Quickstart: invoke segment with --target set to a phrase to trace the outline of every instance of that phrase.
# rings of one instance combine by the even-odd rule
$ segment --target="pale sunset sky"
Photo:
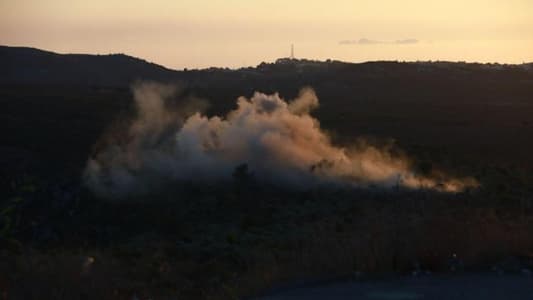
[[[215,66],[222,67],[236,67],[256,65],[261,62],[289,56],[291,43],[295,45],[295,57],[324,60],[328,58],[354,62],[374,60],[436,60],[520,63],[533,61],[533,0],[280,0],[124,0],[0,0],[0,44],[12,46],[30,46],[63,53],[89,53],[93,54],[124,53],[177,69]]]

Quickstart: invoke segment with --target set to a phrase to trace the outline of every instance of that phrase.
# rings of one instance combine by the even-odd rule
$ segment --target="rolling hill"
[[[90,152],[92,146],[113,122],[131,113],[133,104],[130,85],[137,80],[148,80],[177,83],[181,88],[181,95],[198,97],[209,100],[208,115],[224,114],[235,107],[235,100],[240,96],[250,96],[256,91],[268,93],[279,92],[282,97],[290,99],[296,96],[301,87],[312,86],[320,99],[320,108],[313,113],[337,143],[349,143],[360,136],[381,139],[394,138],[403,149],[423,157],[427,156],[442,161],[452,160],[475,161],[533,166],[530,154],[533,147],[533,69],[532,64],[512,65],[444,62],[388,62],[348,63],[336,61],[323,61],[280,59],[273,63],[262,63],[258,66],[233,70],[220,68],[176,71],[123,54],[103,55],[61,54],[30,48],[2,46],[0,50],[0,104],[3,108],[0,114],[0,133],[3,137],[1,150],[4,169],[25,166],[24,161],[75,166],[72,170],[79,172]],[[62,146],[69,143],[69,150]]]
[[[3,70],[0,74],[0,84],[32,84],[45,85],[49,84],[66,85],[109,86],[124,86],[135,80],[149,79],[158,80],[168,79],[175,76],[175,72],[158,65],[136,58],[122,54],[98,55],[74,54],[58,54],[33,48],[0,46],[0,64]]]

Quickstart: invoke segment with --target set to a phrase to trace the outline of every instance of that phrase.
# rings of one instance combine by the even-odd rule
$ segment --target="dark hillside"
[[[58,54],[30,48],[0,47],[0,61],[3,71],[0,75],[1,126],[3,159],[12,164],[11,155],[26,157],[24,161],[57,162],[53,157],[61,157],[64,164],[74,166],[78,172],[95,141],[117,117],[131,111],[132,97],[129,87],[137,80],[150,80],[179,83],[184,89],[184,94],[204,98],[210,102],[209,114],[224,114],[234,107],[237,96],[252,96],[254,91],[269,93],[277,92],[289,99],[297,95],[300,88],[311,85],[316,91],[320,100],[320,108],[313,113],[338,142],[349,142],[359,136],[395,139],[403,148],[415,154],[443,161],[453,161],[528,166],[533,166],[531,154],[533,147],[533,69],[531,64],[511,65],[437,62],[401,63],[397,62],[373,62],[357,64],[334,61],[321,62],[317,61],[280,59],[275,63],[263,63],[256,67],[234,70],[215,68],[201,70],[175,71],[125,55],[104,55]],[[68,141],[69,151],[62,145]]]
[[[0,47],[0,284],[0,298],[11,299],[244,299],[268,288],[294,280],[344,278],[365,279],[386,274],[456,274],[467,270],[532,275],[533,263],[533,64],[511,65],[434,62],[372,62],[360,64],[283,59],[251,68],[174,71],[125,55],[64,55],[27,48]],[[181,87],[180,95],[170,99],[177,105],[189,96],[209,100],[208,115],[225,115],[239,96],[251,97],[255,90],[267,93],[279,92],[286,100],[295,97],[303,86],[312,86],[320,99],[320,107],[312,113],[337,144],[349,145],[360,136],[375,144],[392,139],[412,158],[412,173],[445,172],[458,177],[473,176],[481,186],[456,193],[444,193],[425,189],[365,187],[311,186],[302,191],[256,182],[246,163],[236,166],[228,182],[179,181],[121,199],[103,199],[84,186],[81,175],[90,156],[110,127],[124,129],[112,137],[129,139],[128,122],[136,116],[131,85],[139,79],[174,83]],[[168,130],[168,139],[175,138],[174,126]]]
[[[72,54],[59,54],[32,48],[0,46],[0,64],[2,68],[0,75],[0,84],[31,84],[44,85],[48,84],[61,85],[106,86],[128,86],[132,81],[145,79],[160,80],[169,80],[175,76],[174,72],[161,66],[136,58],[122,54],[98,55]]]

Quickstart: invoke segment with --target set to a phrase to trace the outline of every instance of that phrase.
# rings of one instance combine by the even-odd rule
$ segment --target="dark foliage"
[[[34,49],[0,47],[0,137],[0,299],[116,299],[233,298],[254,293],[274,284],[300,278],[411,271],[421,269],[445,272],[496,267],[507,272],[531,267],[533,210],[533,73],[531,65],[499,65],[438,62],[426,63],[371,62],[362,64],[285,60],[238,70],[217,69],[174,71],[124,55],[95,56],[83,55],[61,55]],[[80,174],[102,135],[111,127],[123,127],[134,113],[130,84],[139,79],[180,82],[184,94],[205,98],[212,102],[207,114],[218,114],[233,108],[237,96],[249,96],[256,90],[293,98],[303,86],[313,86],[322,102],[315,115],[337,143],[348,145],[361,136],[374,143],[387,143],[391,138],[415,160],[416,171],[425,174],[438,170],[477,177],[482,188],[457,194],[402,190],[316,188],[298,192],[254,183],[253,171],[245,164],[236,166],[233,175],[234,185],[199,186],[179,183],[142,197],[113,201],[98,199],[83,187]]]

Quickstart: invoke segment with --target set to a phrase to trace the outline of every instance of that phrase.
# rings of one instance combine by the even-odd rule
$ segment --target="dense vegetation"
[[[296,279],[344,276],[376,276],[391,272],[438,271],[497,268],[513,273],[532,266],[533,248],[533,70],[531,65],[494,65],[438,62],[430,63],[375,62],[362,64],[285,60],[237,70],[220,69],[173,71],[126,56],[65,56],[28,49],[1,48],[0,60],[5,68],[0,77],[0,193],[0,289],[8,299],[113,299],[219,298],[231,298],[254,294],[270,286]],[[377,144],[392,139],[413,158],[421,173],[437,169],[463,176],[473,176],[481,182],[481,188],[454,195],[427,191],[311,187],[304,192],[257,184],[237,167],[232,185],[197,186],[190,184],[178,184],[142,197],[113,201],[95,198],[83,185],[80,178],[85,164],[103,134],[111,127],[121,127],[134,113],[130,84],[138,79],[174,82],[182,87],[182,95],[208,99],[208,115],[229,111],[239,95],[249,96],[255,91],[278,92],[285,98],[293,98],[303,86],[313,86],[322,103],[314,114],[338,144],[348,144],[362,136]]]

